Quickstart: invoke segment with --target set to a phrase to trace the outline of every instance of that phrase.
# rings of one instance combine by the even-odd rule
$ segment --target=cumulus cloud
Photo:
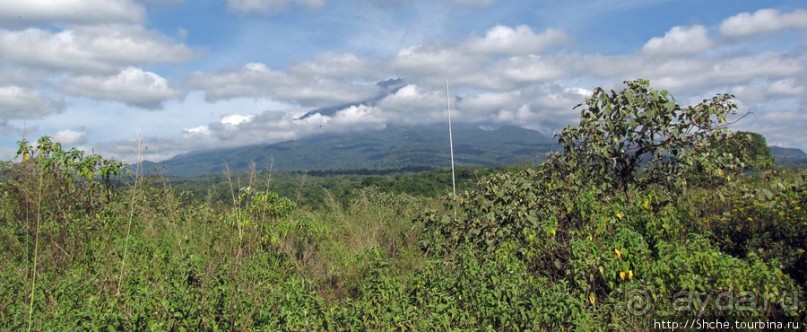
[[[509,58],[499,63],[493,67],[492,73],[498,73],[509,81],[511,86],[518,86],[533,83],[550,81],[561,77],[569,70],[554,58],[533,55],[525,57],[517,57]]]
[[[298,120],[290,113],[278,111],[265,111],[256,115],[228,114],[215,121],[204,125],[184,129],[181,136],[176,137],[148,138],[144,143],[150,148],[146,151],[142,151],[144,159],[154,161],[164,160],[179,154],[186,153],[200,148],[209,149],[225,148],[256,144],[270,144],[294,139],[318,132],[326,132],[330,130],[344,130],[343,126],[332,126],[324,125],[332,119],[318,114],[303,120]],[[136,151],[136,142],[115,141],[106,143],[101,147],[111,155],[123,158],[130,158],[132,151]]]
[[[643,46],[642,51],[651,54],[687,54],[702,51],[708,49],[712,46],[712,42],[707,35],[707,31],[705,27],[701,25],[695,25],[690,27],[676,26],[671,29],[662,37],[655,37],[651,39]]]
[[[54,98],[46,97],[37,91],[16,86],[0,87],[0,118],[9,119],[15,119],[38,118],[59,111],[65,107],[64,101],[60,98]]]
[[[227,0],[227,8],[232,11],[242,13],[259,13],[263,14],[281,11],[285,9],[292,4],[300,5],[308,8],[317,9],[323,7],[325,4],[325,0]]]
[[[444,119],[445,113],[445,98],[444,93],[440,90],[429,89],[413,84],[409,84],[400,89],[394,94],[387,96],[377,103],[378,112],[383,112],[390,123],[403,124],[415,124],[432,123]],[[455,108],[456,104],[451,106]]]
[[[220,122],[225,125],[233,126],[237,126],[242,123],[248,122],[253,120],[256,117],[253,115],[247,115],[231,114],[233,115],[228,115],[222,118]]]
[[[569,38],[566,33],[561,30],[555,29],[548,29],[537,35],[530,27],[523,25],[519,25],[514,28],[501,25],[497,25],[487,31],[484,37],[472,38],[463,45],[464,50],[471,52],[486,54],[520,55],[541,53],[540,52],[551,46],[567,42]]]
[[[66,83],[65,91],[75,94],[102,100],[118,101],[132,106],[150,109],[160,109],[165,101],[180,97],[181,93],[170,87],[166,79],[154,73],[145,71],[139,68],[127,67],[114,76],[82,76],[71,79]]]
[[[769,90],[774,94],[788,96],[799,96],[804,94],[807,89],[803,82],[799,82],[794,79],[790,78],[776,81],[769,86]]]
[[[539,34],[534,33],[528,26],[520,26],[513,28],[505,26],[497,26],[488,30],[484,37],[472,37],[458,45],[421,45],[403,48],[389,61],[389,65],[394,72],[406,77],[418,77],[425,81],[441,81],[447,78],[454,84],[497,90],[511,89],[519,85],[528,84],[559,78],[565,71],[558,57],[543,56],[538,54],[550,46],[567,41],[566,34],[560,30],[549,29]]]
[[[66,145],[73,145],[84,144],[87,140],[87,136],[86,132],[80,131],[76,131],[68,129],[64,129],[57,132],[52,136],[54,141]]]
[[[442,82],[448,78],[452,88],[462,98],[452,99],[458,121],[482,124],[513,124],[539,130],[548,135],[577,119],[580,112],[572,108],[587,98],[595,86],[619,89],[622,81],[641,77],[650,79],[654,87],[668,89],[685,104],[716,92],[735,92],[741,102],[762,103],[778,96],[797,98],[804,90],[807,83],[794,77],[807,70],[807,61],[795,54],[774,52],[754,54],[720,51],[724,45],[710,40],[706,27],[699,25],[673,27],[664,36],[651,39],[640,52],[616,55],[560,53],[548,49],[567,40],[565,33],[551,28],[539,33],[526,26],[498,26],[491,27],[483,36],[471,36],[457,43],[431,43],[401,48],[397,53],[385,58],[370,59],[347,53],[326,53],[313,60],[298,62],[286,70],[276,70],[259,63],[248,64],[240,68],[191,75],[190,86],[205,92],[209,101],[239,97],[262,97],[301,105],[304,114],[307,107],[326,107],[347,103],[345,108],[329,115],[315,115],[300,121],[288,121],[295,116],[274,117],[270,122],[262,115],[251,118],[232,118],[238,125],[226,125],[220,121],[184,130],[187,136],[202,136],[214,141],[253,137],[252,144],[263,139],[271,141],[284,137],[302,137],[313,133],[346,130],[350,128],[376,128],[385,124],[419,124],[445,121],[445,99]],[[405,79],[408,85],[368,106],[354,103],[378,92],[372,84],[390,73]]]
[[[758,80],[745,84],[736,85],[730,89],[731,94],[735,95],[740,100],[745,103],[759,103],[774,97],[782,98],[802,96],[807,91],[806,82],[801,82],[795,79],[790,78],[773,81],[767,80]]]
[[[145,63],[173,63],[187,60],[195,53],[185,45],[174,43],[164,36],[158,33],[146,30],[140,25],[106,25],[80,26],[56,32],[35,28],[31,28],[20,31],[0,30],[0,57],[17,64],[83,73],[112,73],[123,66]]]
[[[352,84],[348,82],[322,78],[300,76],[274,70],[261,63],[249,63],[241,68],[225,70],[211,73],[195,72],[189,77],[189,84],[192,88],[204,91],[208,100],[215,100],[242,97],[266,97],[276,100],[294,103],[304,106],[319,106],[337,103],[351,102],[368,98],[377,93],[378,88],[371,84]]]
[[[723,21],[720,27],[721,34],[728,37],[741,37],[769,33],[786,29],[807,29],[807,10],[799,9],[789,13],[781,13],[777,10],[773,9],[762,9],[752,13],[744,12],[731,17]]]
[[[422,46],[409,47],[401,49],[391,62],[392,69],[402,72],[407,76],[430,76],[457,77],[469,72],[469,68],[481,68],[485,59],[467,54],[458,49],[446,48],[428,45]]]
[[[654,86],[669,89],[677,89],[683,92],[702,91],[706,88],[722,87],[728,85],[743,84],[759,78],[785,78],[804,72],[807,67],[807,61],[791,55],[770,53],[765,53],[754,55],[741,55],[718,57],[683,57],[671,59],[639,54],[612,56],[588,56],[585,60],[585,70],[597,76],[605,78],[615,78],[620,81],[640,77],[649,79]]]
[[[0,22],[13,23],[63,22],[74,23],[82,23],[141,22],[145,16],[145,8],[133,1],[127,0],[61,0],[57,1],[49,0],[5,0],[0,7]]]

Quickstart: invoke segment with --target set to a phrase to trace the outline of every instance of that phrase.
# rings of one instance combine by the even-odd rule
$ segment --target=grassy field
[[[102,186],[40,170],[33,162],[5,165],[2,188],[0,298],[0,326],[12,330],[220,330],[481,329],[504,330],[566,329],[645,329],[651,317],[685,317],[697,309],[712,317],[804,317],[806,203],[803,171],[774,170],[750,174],[712,188],[695,190],[671,204],[661,206],[653,193],[635,193],[630,202],[615,196],[607,197],[596,187],[555,188],[539,167],[495,171],[462,185],[465,192],[457,197],[412,194],[397,178],[408,177],[411,183],[434,181],[431,173],[352,178],[307,178],[301,175],[278,180],[277,185],[292,183],[297,193],[277,195],[267,174],[232,176],[224,197],[187,190],[176,191],[164,178],[132,178],[108,198]],[[703,296],[717,292],[732,297],[755,296],[749,306],[724,308],[707,301],[683,308],[680,303],[687,293]],[[298,198],[307,190],[306,197],[319,195],[320,201]],[[541,198],[549,190],[556,196]]]

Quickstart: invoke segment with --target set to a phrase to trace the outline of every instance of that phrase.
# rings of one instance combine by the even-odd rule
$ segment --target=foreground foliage
[[[764,165],[764,159],[747,160],[727,132],[677,145],[678,153],[656,149],[650,160],[659,164],[626,172],[623,164],[604,162],[625,148],[667,139],[627,143],[630,137],[611,139],[612,144],[585,151],[576,149],[598,143],[599,136],[577,136],[567,141],[566,152],[550,156],[542,166],[503,170],[481,177],[476,185],[458,195],[440,198],[417,195],[408,186],[395,187],[395,175],[358,183],[346,181],[335,188],[320,189],[321,198],[313,207],[299,198],[306,185],[301,180],[295,196],[277,194],[271,181],[258,181],[249,176],[228,180],[226,200],[213,193],[177,191],[160,178],[131,179],[114,191],[101,185],[123,175],[119,164],[86,162],[87,157],[77,153],[73,163],[55,162],[70,153],[54,145],[22,146],[26,161],[2,165],[0,196],[0,327],[12,330],[492,330],[647,330],[655,319],[697,316],[744,320],[777,319],[803,320],[805,311],[807,221],[806,172],[748,165]],[[630,84],[635,99],[662,97],[639,80]],[[590,112],[607,96],[597,91],[584,112]],[[648,111],[644,108],[624,106],[625,117]],[[580,124],[586,128],[598,128],[599,120]],[[624,91],[607,98],[629,98]],[[690,158],[674,166],[675,156]],[[560,137],[574,137],[566,130]],[[709,159],[718,152],[722,159]]]

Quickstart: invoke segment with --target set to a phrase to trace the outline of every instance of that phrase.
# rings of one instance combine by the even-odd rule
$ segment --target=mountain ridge
[[[429,168],[441,168],[450,167],[450,151],[447,127],[433,126],[389,126],[382,130],[338,133],[328,133],[272,144],[259,144],[236,148],[228,148],[191,152],[160,162],[144,162],[145,169],[152,172],[156,171],[169,176],[192,176],[224,172],[228,167],[232,173],[248,171],[253,163],[257,169],[270,168],[277,170],[299,171],[306,170],[316,171],[358,169],[398,169],[424,167]],[[559,146],[556,141],[535,131],[515,126],[503,126],[493,130],[485,130],[475,126],[458,124],[453,127],[456,165],[494,167],[522,163],[535,163],[543,161],[547,152],[559,150]]]

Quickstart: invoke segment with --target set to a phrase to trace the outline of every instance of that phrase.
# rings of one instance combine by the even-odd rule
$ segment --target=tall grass
[[[129,204],[129,208],[123,254],[121,260],[121,264],[116,294],[120,295],[122,288],[123,277],[125,273],[126,259],[128,254],[129,242],[131,234],[131,228],[134,217],[135,208],[138,196],[138,189],[140,185],[141,178],[140,176],[142,164],[142,141],[138,134],[137,143],[137,163],[135,168],[134,179]]]

